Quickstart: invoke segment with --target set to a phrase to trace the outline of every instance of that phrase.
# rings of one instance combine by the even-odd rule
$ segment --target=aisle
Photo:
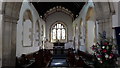
[[[68,67],[69,66],[66,60],[66,55],[54,55],[52,59],[50,65],[49,63],[49,67]]]

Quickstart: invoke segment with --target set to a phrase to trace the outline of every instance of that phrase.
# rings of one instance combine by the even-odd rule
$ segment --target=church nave
[[[70,67],[87,68],[119,68],[120,66],[120,21],[119,17],[120,15],[120,2],[108,0],[106,1],[100,0],[102,1],[88,0],[79,1],[73,0],[69,1],[63,0],[58,1],[58,0],[54,1],[50,0],[37,0],[39,1],[33,0],[22,0],[18,1],[8,0],[2,1],[4,0],[0,0],[0,68],[42,68],[40,67],[47,68],[66,68]]]

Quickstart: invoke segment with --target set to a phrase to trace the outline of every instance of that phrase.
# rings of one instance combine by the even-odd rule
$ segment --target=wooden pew
[[[68,50],[67,57],[67,61],[69,65],[69,66],[74,67],[75,63],[75,53],[74,55],[73,50],[69,49]]]
[[[32,67],[37,68],[42,67],[46,67],[49,62],[51,59],[52,55],[49,50],[41,50],[28,54],[22,54],[21,57],[18,58],[17,56],[16,60],[17,58],[16,63],[16,68],[34,68]]]
[[[46,67],[51,59],[52,55],[50,52],[51,51],[45,50],[39,50],[38,53],[37,53],[33,56],[35,56],[35,65],[37,68],[42,67]]]
[[[49,63],[52,57],[52,55],[50,51],[51,50],[44,50],[42,49],[33,53],[28,54],[24,54],[20,57],[19,58],[15,58],[17,59],[16,62],[16,68],[35,68],[46,67]]]
[[[93,55],[80,51],[78,51],[78,55],[85,58],[86,60],[93,61],[94,57]]]
[[[93,67],[94,63],[94,61],[95,57],[93,55],[80,51],[78,51],[78,55],[83,59],[86,64],[92,67]]]
[[[68,60],[70,66],[75,67],[81,67],[85,68],[83,67],[87,68],[91,68],[89,64],[86,62],[91,61],[93,60],[91,59],[95,58],[91,55],[81,51],[79,51],[76,53],[72,52],[74,51],[70,49],[68,51],[68,55],[66,56],[68,56],[67,60]]]
[[[17,57],[16,60],[16,64],[17,68],[22,67],[23,68],[27,68],[31,66],[33,66],[31,65],[35,63],[35,58],[33,56],[34,53],[29,53],[31,54],[22,54],[21,57]],[[35,53],[36,53],[36,52],[35,51]]]

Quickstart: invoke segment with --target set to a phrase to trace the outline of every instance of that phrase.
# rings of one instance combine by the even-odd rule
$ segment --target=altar
[[[66,43],[55,42],[57,43],[52,43],[54,44],[53,47],[53,51],[54,49],[53,53],[56,54],[64,54],[64,44]]]

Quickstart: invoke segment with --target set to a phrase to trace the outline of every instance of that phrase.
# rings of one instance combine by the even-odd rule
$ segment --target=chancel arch
[[[59,40],[61,42],[67,42],[67,29],[66,25],[62,22],[60,21],[56,21],[51,27],[51,42],[57,42]]]
[[[70,16],[70,18],[71,16],[73,20],[74,18],[74,16],[72,12],[66,8],[61,6],[57,6],[55,7],[54,7],[48,10],[44,15],[45,20],[49,15],[50,15],[56,12],[61,12],[66,14]]]

